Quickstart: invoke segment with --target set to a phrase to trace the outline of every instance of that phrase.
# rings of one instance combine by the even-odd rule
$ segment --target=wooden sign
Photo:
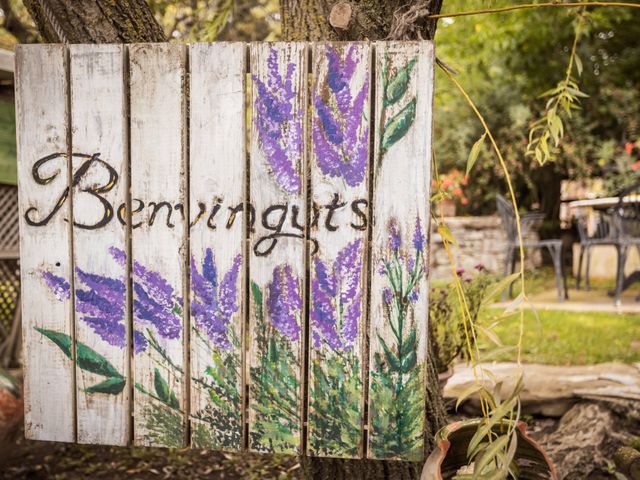
[[[422,460],[424,453],[426,348],[428,324],[428,246],[431,127],[434,55],[431,42],[375,43],[254,43],[99,45],[31,45],[18,47],[16,87],[25,357],[26,436],[31,439],[269,452],[332,457]]]

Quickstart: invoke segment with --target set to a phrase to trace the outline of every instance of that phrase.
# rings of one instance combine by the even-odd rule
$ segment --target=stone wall
[[[444,221],[458,242],[458,247],[453,247],[454,258],[457,267],[470,271],[479,263],[483,264],[489,270],[496,273],[502,273],[506,251],[506,235],[502,227],[500,218],[496,215],[490,216],[466,217],[448,217]],[[431,248],[431,279],[451,278],[450,263],[441,239],[432,221]],[[527,252],[527,260],[528,268],[540,265],[541,261],[541,252],[537,250]],[[524,240],[537,240],[537,234],[530,235]]]

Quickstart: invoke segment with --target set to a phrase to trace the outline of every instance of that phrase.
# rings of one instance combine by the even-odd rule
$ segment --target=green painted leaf
[[[403,343],[402,348],[400,352],[400,356],[403,357],[416,348],[416,344],[417,336],[415,329],[411,329],[410,333]]]
[[[83,370],[93,373],[108,377],[114,377],[123,378],[123,375],[103,356],[81,342],[76,342],[77,366]],[[39,328],[35,327],[36,330],[55,343],[69,359],[73,359],[71,349],[72,341],[70,336],[64,333]]]
[[[390,119],[385,125],[381,142],[382,152],[387,151],[398,141],[405,136],[412,124],[415,118],[416,106],[416,98],[414,97],[408,102],[406,106]]]
[[[416,57],[406,64],[403,68],[399,69],[395,76],[392,77],[387,85],[385,93],[385,102],[386,106],[394,104],[403,97],[407,90],[411,76],[412,71],[417,61]]]
[[[126,384],[126,380],[121,377],[112,377],[102,382],[87,388],[85,390],[86,393],[102,393],[116,395],[120,394],[123,390]]]
[[[263,312],[262,308],[263,302],[263,296],[260,287],[253,281],[251,281],[251,290],[253,298],[255,303],[256,309],[256,314],[259,319],[263,318]]]
[[[169,385],[160,372],[157,368],[153,368],[153,386],[156,390],[156,395],[160,400],[168,405],[170,400],[171,392]]]
[[[119,373],[113,365],[103,356],[84,344],[77,341],[76,345],[77,363],[78,367],[84,370],[101,375],[109,377],[116,377],[123,378],[123,375]]]
[[[413,350],[406,356],[402,359],[402,373],[408,373],[416,366],[417,362],[417,355],[416,350]]]
[[[391,351],[382,337],[378,335],[379,340],[384,352],[386,360],[390,366],[394,371],[400,371],[402,367],[400,361],[394,352]]]
[[[43,329],[38,327],[34,327],[36,331],[37,331],[55,343],[69,359],[73,359],[71,351],[71,337],[68,335],[63,333],[50,330]]]

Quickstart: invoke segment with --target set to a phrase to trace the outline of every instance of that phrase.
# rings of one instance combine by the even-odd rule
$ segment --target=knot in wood
[[[338,2],[332,7],[329,18],[329,22],[332,27],[339,29],[346,30],[350,22],[352,14],[352,5],[348,2]]]

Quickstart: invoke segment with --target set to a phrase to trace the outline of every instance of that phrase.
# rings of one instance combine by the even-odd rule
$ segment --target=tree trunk
[[[161,42],[166,40],[162,29],[155,19],[147,3],[143,0],[23,0],[45,42],[53,43],[123,43],[146,42]]]
[[[349,2],[330,0],[280,0],[284,39],[289,40],[350,40],[407,39],[434,38],[437,22],[425,19],[426,15],[439,13],[443,0],[355,0],[349,4],[351,12],[346,30],[331,27],[329,20],[332,8],[338,3],[345,4]],[[158,42],[165,40],[164,33],[144,0],[23,0],[45,41],[53,43],[113,43]],[[366,460],[312,459],[304,457],[302,463],[305,478],[335,480],[406,480],[418,478],[422,465],[408,462],[393,462]],[[433,436],[446,422],[446,411],[438,386],[438,376],[434,365],[428,361],[427,368],[427,425],[426,440],[428,452],[433,449]],[[430,345],[428,359],[433,358]]]
[[[331,0],[281,0],[282,31],[285,40],[304,40],[308,41],[337,40],[422,39],[434,39],[437,22],[424,19],[426,15],[440,13],[443,0],[356,0],[350,2]],[[367,460],[348,460],[313,458],[303,458],[304,477],[316,480],[348,480],[352,479],[375,480],[400,480],[417,478],[420,473],[420,465],[408,462],[395,462]],[[438,372],[429,359],[433,358],[429,345],[427,372],[427,428],[426,437],[427,451],[433,450],[435,433],[446,424],[446,409],[438,385]],[[347,28],[335,28],[336,22],[329,20],[333,9],[348,3],[350,13]]]

